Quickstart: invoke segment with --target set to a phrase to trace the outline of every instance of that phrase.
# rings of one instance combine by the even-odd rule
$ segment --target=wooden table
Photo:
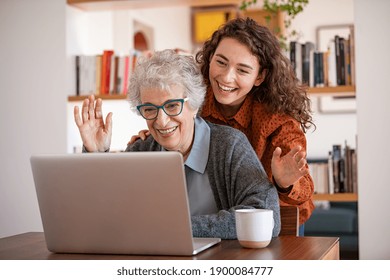
[[[123,255],[72,254],[65,254],[51,253],[47,249],[43,232],[30,232],[22,234],[8,237],[0,239],[0,259],[7,260],[46,260],[50,259],[63,260],[156,260],[163,259],[167,260],[178,259],[189,260],[187,259],[202,260],[300,260],[339,259],[339,238],[335,237],[307,237],[281,236],[273,239],[271,243],[268,247],[261,249],[246,249],[241,247],[237,240],[224,240],[217,245],[192,257],[168,256]]]

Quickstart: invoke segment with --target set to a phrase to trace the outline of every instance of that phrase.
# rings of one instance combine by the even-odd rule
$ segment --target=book
[[[101,69],[100,88],[100,94],[109,94],[110,81],[111,63],[111,56],[112,58],[114,52],[111,50],[104,50],[103,52],[101,65]]]
[[[344,39],[343,44],[344,42],[344,67],[345,75],[344,73],[345,79],[345,85],[351,85],[351,76],[350,57],[350,46],[349,39]]]
[[[115,58],[114,54],[112,54],[110,60],[110,71],[109,69],[110,75],[109,82],[108,93],[110,94],[114,94],[115,92]]]
[[[353,24],[350,28],[349,41],[350,42],[349,46],[350,50],[349,49],[350,55],[350,69],[351,81],[351,85],[355,85],[356,84],[355,79],[356,79],[355,74],[355,40],[354,31],[354,27]]]
[[[358,191],[358,182],[357,178],[358,174],[357,163],[357,154],[355,149],[351,149],[351,157],[352,175],[352,191],[353,193],[357,193]]]
[[[80,95],[80,56],[78,55],[77,54],[75,58],[76,72],[76,95]]]
[[[85,94],[86,90],[86,85],[85,87],[87,75],[86,74],[86,63],[87,57],[84,55],[80,55],[79,58],[79,94],[81,95]]]
[[[356,176],[357,172],[356,157],[356,153],[355,149],[351,148],[346,142],[345,145],[344,151],[345,165],[345,191],[348,192],[353,193],[357,193],[357,178]]]
[[[94,80],[95,72],[94,73],[95,61],[95,56],[87,55],[79,55],[78,63],[79,63],[78,87],[78,91],[79,95],[87,95],[95,92],[95,85],[93,84]]]
[[[124,77],[125,67],[125,56],[118,56],[118,71],[116,81],[116,93],[118,94],[122,94],[123,88]]]
[[[130,66],[131,68],[130,60],[130,56],[126,55],[124,58],[124,67],[123,71],[124,71],[123,77],[122,88],[120,92],[125,95],[127,91],[129,75],[130,75]]]
[[[80,55],[76,55],[75,58],[76,77],[76,95],[79,96],[80,94]]]
[[[341,150],[341,145],[333,145],[332,148],[332,153],[333,171],[333,175],[334,189],[334,193],[339,193],[340,191],[340,170]]]
[[[96,93],[95,92],[95,86],[96,80],[95,82],[96,64],[96,57],[92,55],[87,55],[89,56],[84,56],[85,62],[84,67],[86,68],[82,71],[85,71],[85,75],[84,82],[85,83],[83,93],[87,95]]]
[[[314,59],[315,53],[314,49],[311,49],[309,55],[310,58],[309,63],[309,81],[308,85],[311,87],[315,86],[314,85],[315,74],[315,70]]]
[[[335,60],[336,66],[336,71],[337,85],[342,85],[342,81],[341,66],[341,62],[340,45],[340,37],[337,35],[335,35],[334,43],[335,45],[335,54],[336,62]]]
[[[320,78],[319,76],[320,72],[319,69],[320,65],[319,60],[319,52],[315,51],[313,55],[313,63],[314,69],[313,76],[314,74],[313,79],[314,81],[313,86],[315,87],[319,86],[320,82]]]
[[[327,54],[328,66],[328,82],[327,86],[328,86],[332,87],[337,86],[337,79],[336,60],[335,45],[335,41],[334,39],[329,42],[327,50],[328,56]]]
[[[321,159],[316,159],[318,160],[308,160],[308,163],[310,174],[313,180],[314,188],[314,193],[319,194],[324,194],[329,193],[328,170],[328,164],[326,158],[325,160]]]
[[[296,76],[298,80],[302,81],[302,44],[296,41],[291,41],[290,44],[290,60],[293,68],[295,72]]]
[[[114,56],[114,74],[112,82],[113,82],[113,94],[117,94],[119,93],[117,85],[118,83],[119,67],[119,56]]]
[[[333,175],[334,177],[333,164],[333,156],[331,151],[329,151],[328,154],[328,185],[329,194],[334,194],[334,180]]]
[[[290,44],[290,60],[292,67],[296,73],[296,46],[297,42],[295,41],[291,41]]]
[[[95,60],[95,66],[96,64],[95,71],[96,69],[95,74],[95,94],[100,94],[101,92],[101,81],[102,59],[102,55],[96,55]]]
[[[314,76],[309,74],[312,72],[310,70],[311,65],[313,66],[313,62],[311,63],[309,62],[314,60],[311,58],[313,57],[314,49],[314,44],[311,42],[306,42],[302,47],[302,82],[305,83],[310,86],[314,84],[310,82],[311,78],[309,78]]]
[[[322,52],[322,60],[323,80],[322,82],[324,86],[329,86],[329,72],[328,57],[329,53],[326,51],[324,52]]]
[[[340,83],[337,85],[346,85],[345,66],[345,40],[343,37],[339,37],[339,64],[336,66],[340,68],[339,72],[340,74]]]
[[[313,55],[314,59],[313,58],[314,67],[314,71],[313,76],[314,74],[314,80],[313,85],[316,87],[323,87],[324,85],[324,72],[323,53],[321,52],[315,51]]]
[[[339,186],[339,193],[344,193],[346,192],[345,181],[346,176],[345,171],[345,158],[342,156],[339,160],[338,164],[339,170],[338,174]]]
[[[296,75],[298,80],[302,81],[302,44],[297,42],[295,47],[296,57]]]

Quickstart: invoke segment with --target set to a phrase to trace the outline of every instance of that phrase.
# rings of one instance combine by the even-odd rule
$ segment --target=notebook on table
[[[46,242],[49,251],[60,253],[132,254],[153,255],[194,255],[220,242],[220,238],[193,238],[187,194],[183,160],[179,152],[131,152],[129,153],[105,153],[46,155],[33,155],[30,159]]]

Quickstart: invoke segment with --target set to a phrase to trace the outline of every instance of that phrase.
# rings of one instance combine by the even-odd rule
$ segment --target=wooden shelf
[[[311,95],[325,95],[325,94],[337,96],[337,95],[344,96],[355,96],[356,87],[354,86],[339,86],[335,87],[310,87],[308,93]]]
[[[327,87],[309,88],[309,91],[308,91],[310,95],[323,95],[344,96],[355,96],[355,86],[340,86],[336,87]],[[94,97],[98,98],[111,100],[115,100],[126,99],[126,95],[97,95]],[[80,96],[70,96],[68,97],[68,101],[77,101],[84,100],[87,96],[82,95]]]
[[[339,193],[335,194],[314,194],[313,196],[313,200],[326,200],[334,202],[357,202],[358,200],[358,195],[355,193]]]
[[[95,99],[100,98],[104,100],[123,100],[127,99],[127,95],[119,94],[117,95],[95,95]],[[68,96],[68,101],[72,102],[73,101],[82,101],[88,97],[90,95],[82,95],[78,96]]]
[[[67,4],[80,9],[87,11],[110,10],[133,9],[151,8],[168,7],[177,6],[200,7],[214,6],[229,5],[233,5],[238,6],[242,0],[163,0],[147,0],[149,1],[141,0],[67,0]]]
[[[337,87],[327,87],[309,88],[309,94],[312,95],[323,95],[344,96],[355,96],[355,86],[339,86]],[[112,100],[126,99],[126,95],[112,94],[108,95],[95,95],[96,99],[97,98]],[[78,96],[70,96],[68,97],[68,101],[78,101],[83,100],[89,96],[86,95],[82,95]]]

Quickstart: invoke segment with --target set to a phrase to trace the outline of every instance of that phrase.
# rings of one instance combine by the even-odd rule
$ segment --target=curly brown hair
[[[282,53],[278,40],[270,31],[267,27],[260,25],[251,18],[237,18],[226,23],[213,33],[212,37],[205,42],[202,48],[196,55],[196,60],[200,67],[207,86],[210,86],[209,73],[209,67],[210,61],[217,47],[222,39],[227,38],[232,38],[247,46],[253,55],[257,56],[260,66],[259,75],[264,70],[266,73],[265,80],[258,86],[254,86],[251,91],[259,102],[266,104],[269,111],[276,113],[283,113],[291,116],[299,122],[304,132],[314,124],[312,120],[311,102],[307,95],[307,86],[301,83],[296,76],[289,59]]]

